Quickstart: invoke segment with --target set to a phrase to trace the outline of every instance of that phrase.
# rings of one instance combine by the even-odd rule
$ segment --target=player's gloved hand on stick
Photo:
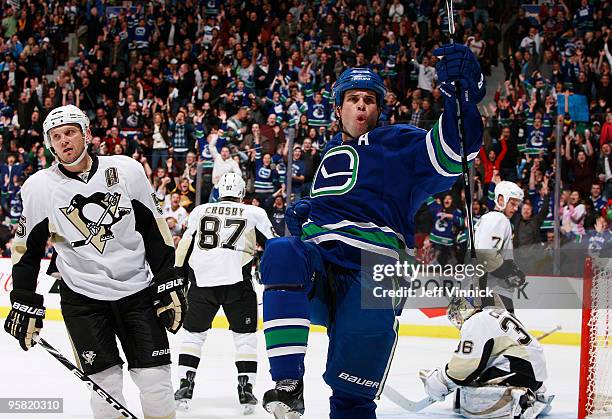
[[[187,304],[184,292],[184,285],[185,279],[179,275],[176,269],[172,268],[156,275],[150,285],[150,289],[152,293],[153,301],[156,313],[162,324],[168,331],[174,334],[181,328],[186,314]]]
[[[285,221],[288,229],[292,236],[300,237],[302,234],[302,226],[308,219],[311,209],[311,202],[307,199],[303,199],[293,203],[287,207],[285,215]]]
[[[507,287],[510,288],[516,288],[520,287],[525,283],[526,277],[524,273],[517,267],[516,266],[516,270],[509,276],[505,279]]]
[[[470,49],[466,46],[461,44],[446,44],[432,52],[433,55],[439,57],[436,67],[437,79],[441,92],[450,98],[455,98],[456,92],[455,86],[452,83],[457,80],[460,83],[462,92],[464,92],[463,98],[467,102],[477,104],[483,99],[486,93],[486,83],[477,59]]]
[[[11,309],[6,319],[4,326],[5,331],[10,334],[18,340],[23,350],[27,350],[37,343],[32,339],[34,333],[39,333],[43,325],[43,320],[45,316],[45,308],[43,305],[43,296],[32,291],[16,289],[10,292]]]
[[[423,369],[419,371],[419,377],[423,382],[425,391],[429,396],[437,401],[443,401],[446,395],[450,394],[457,386],[446,374],[441,368],[436,368],[432,370]]]
[[[520,269],[514,260],[506,259],[498,269],[492,272],[492,274],[499,278],[503,278],[505,283],[506,287],[510,289],[515,288],[522,286],[525,282],[526,277],[524,273]]]

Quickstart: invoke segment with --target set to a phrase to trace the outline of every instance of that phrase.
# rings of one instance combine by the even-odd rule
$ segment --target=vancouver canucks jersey
[[[13,246],[13,288],[34,290],[40,268],[40,261],[50,236],[57,253],[57,268],[64,282],[71,290],[91,298],[110,301],[131,295],[147,287],[150,281],[149,267],[154,275],[174,266],[174,248],[172,238],[161,209],[141,164],[135,160],[125,156],[93,157],[92,167],[85,179],[58,165],[37,172],[24,183],[22,193],[24,206]]]
[[[535,389],[547,379],[546,362],[542,347],[536,338],[529,334],[518,319],[505,310],[497,308],[488,308],[477,312],[466,320],[461,329],[460,341],[451,360],[446,367],[446,374],[458,385],[469,385],[479,378],[482,382],[501,377],[512,377],[512,382]]]
[[[445,211],[444,207],[435,201],[433,201],[428,206],[434,220],[430,236],[430,241],[441,246],[446,246],[446,247],[454,245],[458,235],[463,226],[464,220],[462,212],[458,209],[455,209],[451,211]]]
[[[303,226],[302,239],[319,245],[326,260],[332,263],[351,269],[360,270],[362,250],[401,259],[406,253],[411,254],[414,243],[414,217],[421,204],[430,196],[450,188],[462,172],[455,102],[446,100],[446,110],[430,131],[426,131],[410,125],[401,124],[376,128],[356,139],[342,143],[340,135],[336,136],[325,154],[314,178],[311,190],[311,211],[309,219]],[[464,104],[464,114],[468,159],[473,160],[482,144],[482,122],[476,106],[472,104]]]
[[[214,203],[209,203],[198,206],[190,214],[187,228],[178,246],[176,261],[177,267],[184,269],[188,266],[192,268],[195,275],[197,286],[206,287],[234,284],[243,280],[245,275],[250,275],[252,262],[256,249],[258,232],[260,236],[260,242],[264,242],[268,239],[276,236],[270,221],[265,211],[259,207],[231,201],[222,201]]]

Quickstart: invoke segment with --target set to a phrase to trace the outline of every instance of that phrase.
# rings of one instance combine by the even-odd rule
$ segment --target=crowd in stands
[[[284,214],[288,181],[293,199],[307,196],[325,145],[339,130],[332,106],[331,88],[345,67],[370,66],[384,78],[388,91],[380,118],[380,124],[409,123],[429,130],[443,111],[444,101],[436,84],[435,61],[431,51],[448,40],[448,19],[444,1],[436,0],[238,0],[130,2],[62,0],[21,1],[4,3],[0,19],[0,168],[2,178],[0,243],[4,255],[10,255],[11,237],[21,214],[20,187],[28,176],[55,163],[42,141],[42,121],[52,108],[71,103],[81,108],[91,119],[90,152],[99,155],[128,155],[141,162],[166,213],[175,240],[180,239],[189,213],[197,203],[217,200],[215,185],[224,172],[242,173],[247,185],[246,202],[266,208],[279,236],[285,233]],[[515,1],[467,0],[455,3],[456,38],[465,42],[478,57],[485,75],[505,71],[505,83],[487,86],[491,94],[481,105],[485,132],[484,145],[475,163],[473,207],[476,219],[493,207],[493,189],[500,180],[517,181],[525,190],[525,203],[515,221],[515,246],[551,247],[554,221],[559,220],[564,243],[580,243],[594,249],[610,245],[612,218],[612,90],[610,86],[612,11],[611,2],[555,0],[524,6]],[[431,198],[417,215],[417,242],[420,260],[461,260],[466,248],[465,196],[459,183],[447,194]],[[69,57],[66,38],[85,24],[76,57]],[[554,213],[554,178],[559,166],[562,180],[559,215]],[[562,124],[561,161],[555,161],[557,124]],[[286,167],[291,152],[293,167]]]

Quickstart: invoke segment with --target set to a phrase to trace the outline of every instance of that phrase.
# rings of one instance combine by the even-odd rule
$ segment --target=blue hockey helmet
[[[335,84],[333,89],[334,101],[336,107],[342,105],[343,97],[345,92],[351,89],[360,89],[371,90],[376,94],[378,107],[382,106],[386,91],[384,83],[381,77],[370,69],[368,68],[349,68],[340,75]]]

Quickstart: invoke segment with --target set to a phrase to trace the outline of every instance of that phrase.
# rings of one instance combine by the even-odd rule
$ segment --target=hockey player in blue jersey
[[[382,79],[368,68],[351,68],[342,73],[334,86],[335,113],[342,131],[329,143],[312,185],[310,199],[298,201],[287,209],[287,224],[293,236],[270,240],[262,258],[261,279],[264,286],[263,305],[264,329],[271,374],[277,386],[264,394],[263,407],[277,418],[296,418],[304,413],[303,387],[304,361],[310,324],[326,325],[329,339],[326,371],[323,378],[333,391],[330,401],[330,418],[335,419],[371,419],[376,417],[374,401],[382,392],[397,340],[396,308],[390,305],[380,309],[364,309],[361,303],[362,281],[373,273],[362,266],[362,258],[373,255],[394,261],[411,254],[414,241],[414,215],[427,197],[450,188],[462,171],[455,90],[452,80],[457,80],[465,93],[461,95],[468,157],[472,161],[481,146],[483,129],[477,105],[486,92],[478,61],[466,46],[454,44],[436,49],[433,54],[442,58],[437,64],[438,82],[446,97],[445,110],[430,132],[408,125],[377,126],[386,92]]]

